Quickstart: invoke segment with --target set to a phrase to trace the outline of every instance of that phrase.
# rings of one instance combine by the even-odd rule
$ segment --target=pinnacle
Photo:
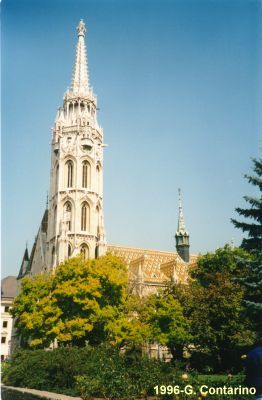
[[[86,28],[85,29],[85,24],[82,19],[81,19],[77,28],[78,34],[78,36],[85,36]]]

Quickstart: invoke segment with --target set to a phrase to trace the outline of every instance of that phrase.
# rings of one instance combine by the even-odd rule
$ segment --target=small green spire
[[[183,213],[182,200],[181,190],[179,187],[178,191],[179,203],[179,207],[178,224],[177,231],[175,236],[176,242],[176,248],[179,255],[185,262],[189,262],[190,257],[189,254],[189,234],[186,229],[185,224]]]
[[[177,234],[181,233],[183,234],[187,233],[185,225],[184,216],[183,214],[182,199],[181,189],[179,187],[178,191],[179,201],[179,210],[178,223]]]

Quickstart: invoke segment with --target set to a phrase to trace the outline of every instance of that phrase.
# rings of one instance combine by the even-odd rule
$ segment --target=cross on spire
[[[78,34],[78,36],[85,36],[86,28],[85,29],[85,24],[82,19],[81,19],[77,28]]]

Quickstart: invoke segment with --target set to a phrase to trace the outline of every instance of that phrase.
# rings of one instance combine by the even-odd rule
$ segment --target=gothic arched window
[[[85,202],[82,206],[81,211],[81,230],[84,231],[89,231],[90,229],[90,209],[89,204]]]
[[[72,187],[73,185],[73,164],[72,160],[70,160],[66,162],[66,184],[68,188]]]
[[[58,184],[59,172],[59,163],[56,168],[55,181],[55,190],[59,189],[58,188]]]
[[[89,249],[87,245],[86,244],[82,244],[80,249],[80,253],[81,255],[84,259],[88,259],[89,257]]]
[[[101,171],[99,166],[97,166],[96,169],[96,182],[97,188],[96,188],[98,193],[100,193],[101,189]]]
[[[97,235],[99,235],[100,222],[99,217],[100,211],[99,213],[99,208],[97,205],[96,210],[96,223]]]
[[[64,206],[64,219],[66,223],[67,227],[67,228],[70,232],[71,229],[72,221],[72,207],[70,202],[68,201],[67,201]]]
[[[53,267],[54,266],[55,258],[55,248],[53,245],[51,256],[51,266]]]
[[[57,216],[57,206],[55,206],[54,208],[54,212],[53,225],[54,223],[53,228],[53,232],[54,236],[56,234],[56,230]]]
[[[70,244],[68,244],[68,258],[71,256],[72,252],[72,248]]]
[[[82,186],[83,188],[87,188],[90,187],[91,181],[91,167],[88,161],[85,160],[82,164]]]

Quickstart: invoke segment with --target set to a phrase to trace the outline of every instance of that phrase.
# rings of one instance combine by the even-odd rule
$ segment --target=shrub
[[[136,355],[134,357],[132,352],[128,354],[122,354],[115,350],[101,346],[91,353],[88,362],[88,369],[86,375],[76,377],[78,387],[83,399],[87,399],[92,396],[101,397],[105,397],[111,399],[123,399],[140,398],[155,394],[153,388],[161,380],[166,384],[170,378],[173,370],[172,365],[162,362],[154,360],[149,360],[148,357]]]
[[[172,364],[149,359],[133,350],[122,352],[115,348],[103,345],[95,347],[76,348],[72,347],[60,347],[52,351],[34,350],[18,351],[14,356],[11,362],[6,365],[3,370],[3,381],[4,385],[26,387],[78,396],[81,395],[85,400],[91,397],[97,397],[111,399],[140,399],[156,395],[153,387],[163,385],[178,385],[181,389],[190,384],[197,392],[202,384],[211,387],[216,387],[244,385],[244,376],[231,377],[218,375],[198,375],[191,371],[186,375],[181,368],[176,367]],[[212,395],[212,400],[226,400],[235,399],[237,396]],[[181,400],[195,400],[199,394],[190,396],[182,393],[177,398]],[[161,400],[174,400],[176,396],[158,395]],[[246,400],[250,397],[237,395],[238,400]]]
[[[86,355],[88,349],[80,349],[72,347],[63,347],[52,350],[54,351],[36,350],[19,350],[14,356],[8,367],[3,370],[3,383],[10,386],[27,387],[42,390],[46,390],[74,395],[78,394],[75,384],[75,376],[80,373],[85,373]]]

